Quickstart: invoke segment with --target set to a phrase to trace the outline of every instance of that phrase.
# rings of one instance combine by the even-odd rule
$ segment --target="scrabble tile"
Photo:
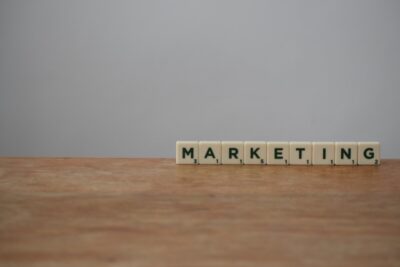
[[[267,142],[267,164],[276,165],[288,165],[289,163],[289,142]]]
[[[266,164],[267,158],[266,151],[267,153],[267,146],[266,142],[258,141],[245,141],[244,144],[244,164]]]
[[[357,142],[335,142],[335,165],[357,165],[358,144]]]
[[[289,158],[290,165],[311,165],[312,159],[312,143],[310,142],[291,142],[289,143],[290,147]]]
[[[199,144],[199,163],[202,164],[221,164],[221,142],[219,141],[200,141]]]
[[[199,146],[197,141],[177,141],[176,144],[176,164],[198,164],[199,156],[198,154],[199,150]]]
[[[315,165],[334,165],[335,159],[335,143],[333,142],[313,142],[312,145],[313,145],[312,152],[312,164]]]
[[[243,142],[239,141],[223,141],[221,142],[222,148],[222,164],[243,164],[244,152],[244,146]]]
[[[358,165],[379,165],[380,163],[380,143],[378,142],[359,142],[358,145]]]

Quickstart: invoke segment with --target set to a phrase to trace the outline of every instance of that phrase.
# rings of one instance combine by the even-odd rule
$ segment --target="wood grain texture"
[[[214,266],[400,266],[400,160],[383,160],[381,166],[358,166],[211,166],[175,165],[174,159],[29,158],[1,158],[0,163],[0,266]]]

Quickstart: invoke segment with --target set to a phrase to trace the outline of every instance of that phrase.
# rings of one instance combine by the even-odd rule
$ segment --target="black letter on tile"
[[[210,156],[213,158],[215,158],[214,152],[213,151],[211,147],[210,146],[207,150],[204,158],[206,158]]]
[[[275,148],[274,151],[274,158],[277,159],[283,159],[282,152],[283,148]]]
[[[229,148],[229,158],[231,159],[233,157],[237,159],[238,159],[238,155],[237,157],[238,152],[239,152],[237,148]]]
[[[351,148],[348,148],[347,151],[343,148],[341,148],[341,159],[344,159],[344,155],[345,156],[349,159],[351,159]]]
[[[369,147],[370,148],[366,148],[363,153],[364,157],[367,159],[373,159],[374,157],[374,152],[373,148]],[[368,153],[369,152],[371,153]]]
[[[257,153],[260,148],[255,148],[257,149],[251,148],[250,149],[250,158],[254,158],[254,156],[258,159],[260,158],[258,154]]]
[[[186,155],[190,155],[190,159],[191,157],[193,160],[194,156],[194,148],[190,148],[188,151],[184,146],[182,149],[182,155],[184,159],[186,156]]]
[[[296,148],[296,152],[297,150],[299,153],[299,159],[302,159],[302,152],[306,149],[304,148]]]

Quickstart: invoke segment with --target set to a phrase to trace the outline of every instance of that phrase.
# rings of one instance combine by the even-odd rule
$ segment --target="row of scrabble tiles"
[[[380,142],[275,142],[253,141],[176,141],[176,164],[254,164],[261,165],[265,164],[276,165],[380,165]]]

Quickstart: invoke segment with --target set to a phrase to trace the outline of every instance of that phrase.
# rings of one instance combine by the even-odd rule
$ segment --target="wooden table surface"
[[[383,160],[381,166],[340,167],[304,166],[213,166],[175,165],[174,159],[114,159],[92,158],[0,158],[0,266],[211,266],[400,266],[400,160]]]

